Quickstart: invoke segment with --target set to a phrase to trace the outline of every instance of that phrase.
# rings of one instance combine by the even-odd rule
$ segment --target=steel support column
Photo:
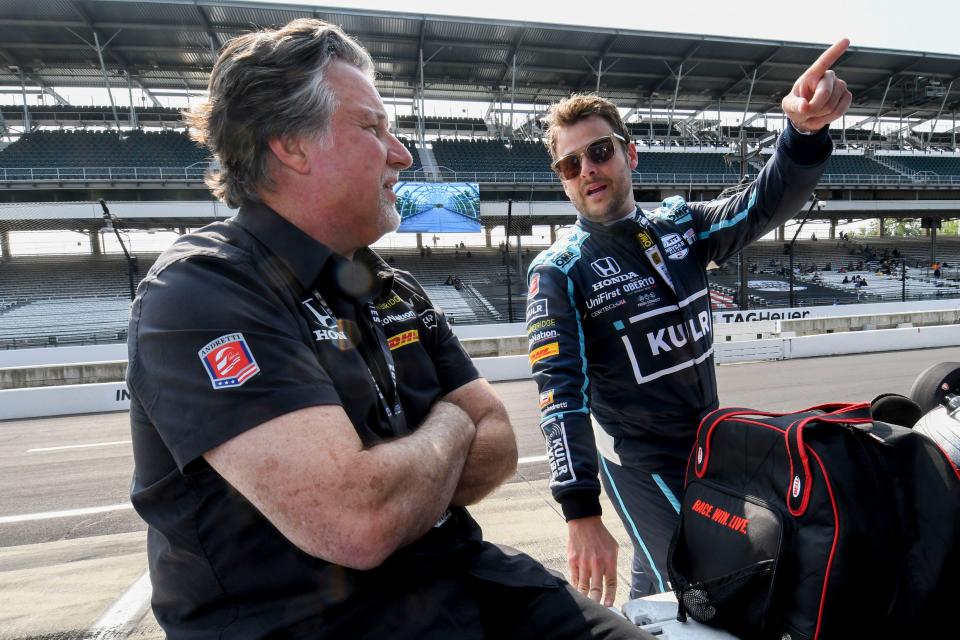
[[[876,119],[874,120],[870,135],[868,137],[867,143],[866,147],[870,145],[873,136],[879,123],[885,102],[887,96],[892,82],[893,76],[891,76],[888,80],[886,87],[881,100],[880,106],[878,109]]]
[[[934,120],[927,138],[927,144],[923,146],[924,151],[930,143],[935,129],[947,101],[949,95],[952,89],[953,82],[951,80],[946,90],[940,107]]]
[[[22,101],[24,120],[24,132],[28,132],[32,130],[32,123],[27,101],[24,72],[22,68],[18,68],[21,85]]]

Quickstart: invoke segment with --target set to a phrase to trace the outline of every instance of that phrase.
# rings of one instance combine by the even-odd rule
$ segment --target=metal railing
[[[30,168],[0,168],[0,183],[33,182],[146,181],[184,181],[199,182],[203,180],[206,170],[205,166],[183,167],[52,167]],[[819,181],[820,186],[864,185],[877,186],[960,186],[960,175],[940,175],[923,172],[915,175],[851,174],[836,173],[824,174]],[[512,184],[559,184],[559,178],[552,171],[478,171],[466,172],[440,169],[437,174],[440,182],[460,182]],[[634,183],[649,185],[731,185],[739,182],[739,175],[732,173],[633,172]],[[431,182],[436,181],[432,173],[422,170],[401,172],[400,180]]]
[[[187,167],[52,167],[30,168],[0,168],[0,182],[69,182],[114,181],[203,181],[206,170],[205,166],[191,166]]]

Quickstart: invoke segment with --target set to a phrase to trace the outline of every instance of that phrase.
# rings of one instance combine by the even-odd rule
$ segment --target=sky
[[[956,54],[960,56],[960,2],[953,0],[809,0],[802,2],[727,0],[683,0],[679,2],[524,2],[516,0],[481,0],[471,3],[452,3],[447,0],[352,0],[343,3],[319,2],[300,2],[321,7],[345,7],[397,12],[463,16],[510,20],[655,31],[830,44],[844,37],[850,38],[854,46]]]
[[[680,3],[670,2],[644,3],[600,2],[595,6],[582,2],[521,2],[517,0],[481,0],[471,3],[452,3],[446,0],[347,0],[342,2],[257,0],[264,3],[306,5],[322,8],[344,8],[434,15],[485,18],[499,20],[573,25],[814,43],[828,45],[844,37],[850,38],[854,47],[960,54],[960,0],[808,0],[802,3],[752,2],[745,0],[684,0]],[[64,89],[60,91],[74,104],[109,104],[105,90]],[[428,115],[458,115],[458,109],[471,116],[483,115],[486,105],[428,104]],[[165,107],[188,107],[186,98],[160,97]],[[129,104],[126,90],[114,91],[113,99],[120,105]],[[135,104],[144,105],[146,99],[134,91]],[[8,96],[6,101],[17,103],[19,96]],[[44,98],[30,97],[29,102],[34,103]]]

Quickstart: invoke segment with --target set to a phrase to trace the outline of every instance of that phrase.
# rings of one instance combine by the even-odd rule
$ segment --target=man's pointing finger
[[[818,81],[842,56],[847,51],[851,40],[844,38],[834,44],[821,54],[817,60],[808,68],[804,75],[811,77],[814,82]]]

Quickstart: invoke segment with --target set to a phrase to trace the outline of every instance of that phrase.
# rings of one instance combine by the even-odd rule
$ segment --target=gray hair
[[[325,79],[325,71],[333,61],[338,59],[353,65],[373,80],[374,66],[371,57],[363,47],[338,27],[316,19],[297,19],[278,29],[263,30],[238,36],[225,45],[210,75],[208,100],[184,113],[193,140],[211,150],[220,160],[220,169],[209,173],[206,182],[215,195],[231,207],[239,207],[243,201],[261,201],[258,190],[272,188],[274,184],[268,172],[269,140],[286,136],[313,135],[323,138],[338,103],[337,97]]]

